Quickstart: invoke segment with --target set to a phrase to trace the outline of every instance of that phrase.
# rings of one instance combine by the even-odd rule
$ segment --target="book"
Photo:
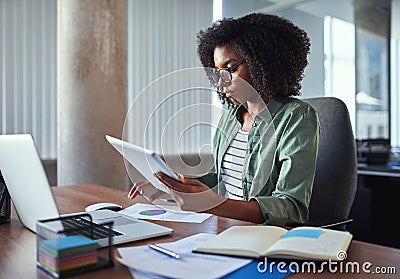
[[[252,226],[234,226],[222,232],[211,239],[201,244],[194,248],[193,252],[224,255],[241,257],[258,258],[266,257],[299,260],[328,260],[339,261],[344,259],[349,245],[353,237],[351,233],[346,231],[340,231],[315,227],[309,227],[305,226],[288,229],[276,226],[267,226],[256,225]]]

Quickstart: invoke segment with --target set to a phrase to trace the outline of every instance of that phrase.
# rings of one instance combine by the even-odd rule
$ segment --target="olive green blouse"
[[[315,172],[319,138],[319,122],[317,114],[311,105],[296,98],[289,98],[283,101],[272,100],[255,118],[252,127],[249,133],[247,147],[242,176],[244,200],[257,200],[265,220],[264,224],[280,226],[305,223],[308,219],[308,207],[310,200]],[[225,195],[225,188],[221,174],[222,159],[230,143],[242,125],[239,118],[244,107],[239,104],[226,110],[221,117],[213,142],[216,173],[209,173],[202,177],[203,182],[209,186],[220,195]]]

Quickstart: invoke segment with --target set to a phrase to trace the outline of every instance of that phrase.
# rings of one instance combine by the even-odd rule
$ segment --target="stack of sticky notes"
[[[51,270],[57,273],[87,266],[97,264],[97,253],[98,243],[95,241],[81,235],[72,235],[74,236],[69,236],[52,239],[48,239],[41,241],[38,252],[39,262]]]

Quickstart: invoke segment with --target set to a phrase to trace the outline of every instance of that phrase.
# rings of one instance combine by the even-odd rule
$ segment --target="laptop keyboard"
[[[115,236],[122,235],[122,233],[116,231],[111,229],[104,225],[100,225],[93,222],[85,218],[77,216],[72,218],[65,219],[61,221],[64,229],[68,235],[74,235],[79,234],[95,240],[102,239],[106,238],[110,236]]]

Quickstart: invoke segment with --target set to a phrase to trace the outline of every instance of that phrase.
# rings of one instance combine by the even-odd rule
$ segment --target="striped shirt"
[[[242,179],[243,167],[245,158],[248,139],[248,135],[249,133],[242,130],[239,130],[236,135],[231,142],[222,160],[221,173],[226,189],[226,197],[233,199],[243,200],[243,192]]]

